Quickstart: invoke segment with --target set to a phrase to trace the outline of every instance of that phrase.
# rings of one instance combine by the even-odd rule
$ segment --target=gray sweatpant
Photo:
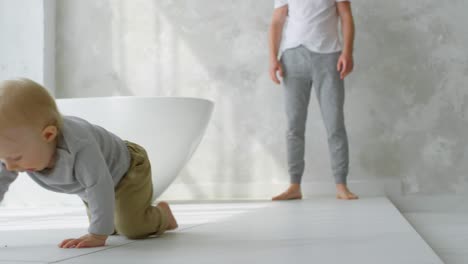
[[[337,64],[340,53],[322,54],[312,52],[303,46],[286,50],[281,57],[281,61],[284,72],[283,80],[285,91],[285,100],[287,119],[287,144],[288,164],[291,183],[300,183],[305,168],[304,155],[306,122],[312,84],[315,90],[328,136],[328,143],[331,159],[332,170],[337,184],[342,183],[346,184],[349,163],[347,134],[345,129],[343,108],[345,95],[343,82],[340,78],[337,68]]]

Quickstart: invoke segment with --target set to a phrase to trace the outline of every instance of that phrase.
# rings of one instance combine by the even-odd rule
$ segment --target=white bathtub
[[[152,172],[154,191],[153,198],[155,199],[162,194],[176,177],[184,166],[189,160],[199,144],[204,134],[212,113],[214,105],[210,100],[191,98],[169,97],[102,97],[100,98],[57,99],[57,104],[62,114],[81,117],[114,133],[123,139],[140,144],[147,150],[152,166]]]

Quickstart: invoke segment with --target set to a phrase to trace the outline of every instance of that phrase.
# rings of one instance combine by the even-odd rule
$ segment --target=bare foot
[[[290,200],[298,199],[302,199],[302,195],[300,187],[300,184],[291,184],[289,188],[284,192],[272,198],[273,201]]]
[[[354,200],[359,199],[359,197],[350,191],[345,184],[337,184],[337,196],[336,194],[337,199],[348,200]]]
[[[177,222],[167,202],[159,202],[157,205],[157,207],[161,208],[163,210],[167,213],[168,219],[169,224],[168,225],[167,230],[173,230],[177,228],[178,226]]]

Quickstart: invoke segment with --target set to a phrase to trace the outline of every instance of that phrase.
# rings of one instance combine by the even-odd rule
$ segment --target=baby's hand
[[[104,246],[107,238],[109,236],[103,235],[88,234],[76,239],[67,239],[62,242],[59,246],[61,248],[78,248],[97,247]]]

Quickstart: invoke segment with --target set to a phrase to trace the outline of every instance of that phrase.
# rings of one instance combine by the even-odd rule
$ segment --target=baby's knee
[[[138,222],[133,219],[129,218],[120,218],[116,223],[116,228],[119,234],[125,236],[130,239],[142,239],[147,237],[151,234],[149,234],[140,228],[141,226]]]
[[[144,232],[143,232],[137,228],[130,226],[121,226],[117,228],[120,235],[123,235],[130,239],[143,239],[149,236],[149,234]]]

